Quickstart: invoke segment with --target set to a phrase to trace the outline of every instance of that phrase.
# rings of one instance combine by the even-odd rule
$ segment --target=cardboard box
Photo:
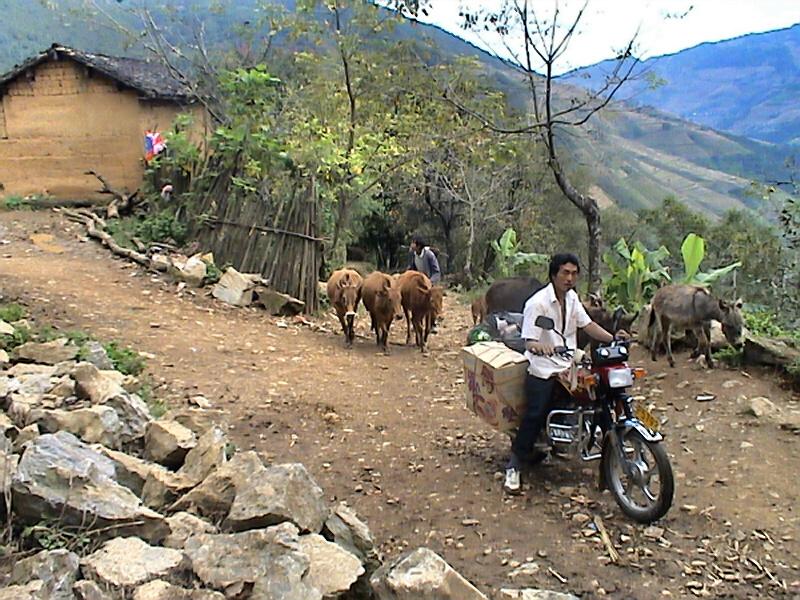
[[[523,355],[506,347],[502,342],[479,342],[462,349],[466,389],[466,407],[494,428],[504,432],[518,427],[525,407],[524,383],[529,363]]]

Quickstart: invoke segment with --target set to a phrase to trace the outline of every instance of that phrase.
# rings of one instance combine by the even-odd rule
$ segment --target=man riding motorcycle
[[[526,409],[516,436],[512,444],[512,452],[506,468],[504,488],[508,493],[515,494],[520,491],[520,471],[522,459],[531,454],[535,443],[546,421],[556,376],[570,367],[570,358],[555,353],[555,348],[565,343],[555,331],[544,330],[535,325],[536,317],[543,316],[551,318],[566,340],[567,347],[573,349],[577,347],[577,331],[581,328],[594,340],[604,343],[614,341],[614,336],[592,320],[586,312],[575,291],[580,271],[579,259],[574,254],[563,253],[552,256],[549,267],[549,284],[529,298],[524,307],[522,333],[526,349],[525,356],[530,361],[525,383]],[[619,332],[617,336],[626,337],[626,332]]]

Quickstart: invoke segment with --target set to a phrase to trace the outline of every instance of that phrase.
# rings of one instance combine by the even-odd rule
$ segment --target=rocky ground
[[[458,351],[469,325],[469,309],[453,296],[446,297],[446,315],[426,357],[400,343],[405,336],[395,329],[390,357],[378,354],[362,320],[360,337],[351,351],[344,350],[332,318],[305,321],[267,317],[262,310],[229,308],[199,291],[179,289],[166,278],[113,258],[101,247],[83,239],[83,230],[52,213],[0,213],[0,291],[7,298],[24,300],[34,319],[68,330],[81,329],[98,339],[115,340],[146,353],[155,395],[180,408],[202,395],[230,426],[225,433],[242,450],[256,450],[270,463],[302,462],[325,491],[327,502],[345,501],[369,524],[381,551],[389,560],[416,546],[429,546],[490,597],[505,587],[540,587],[578,594],[583,597],[652,598],[697,596],[746,598],[791,597],[800,593],[798,519],[800,448],[791,424],[798,410],[798,397],[785,388],[774,373],[763,371],[699,370],[682,355],[677,369],[642,361],[652,375],[637,393],[648,396],[662,421],[677,482],[675,505],[665,519],[650,528],[631,523],[620,513],[609,494],[596,491],[597,465],[558,460],[525,473],[525,494],[514,499],[503,496],[498,479],[508,442],[463,408],[463,381]],[[622,559],[612,565],[593,522],[600,515]],[[714,401],[699,403],[694,397],[706,391],[715,394]],[[752,414],[753,398],[767,398],[771,404],[756,401],[760,417]]]

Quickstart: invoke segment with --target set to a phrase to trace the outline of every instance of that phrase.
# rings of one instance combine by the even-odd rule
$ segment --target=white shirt
[[[524,307],[521,337],[527,341],[546,343],[555,346],[564,346],[564,340],[554,331],[543,330],[535,325],[536,318],[541,315],[552,319],[556,330],[562,331],[568,348],[573,349],[577,347],[577,329],[588,326],[592,321],[579,299],[577,293],[573,290],[568,291],[565,298],[566,318],[562,320],[561,305],[556,296],[552,282],[528,299]],[[536,355],[526,350],[525,355],[530,364],[528,372],[536,377],[547,379],[570,367],[571,359],[557,355],[547,356]]]

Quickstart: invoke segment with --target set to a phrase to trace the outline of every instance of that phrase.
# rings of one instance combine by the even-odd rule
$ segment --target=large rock
[[[237,491],[243,489],[250,480],[260,477],[265,468],[257,453],[250,451],[237,453],[226,463],[213,472],[197,486],[185,495],[172,506],[170,510],[187,510],[217,520],[223,519],[228,513],[234,501]]]
[[[321,592],[324,598],[335,598],[351,589],[365,570],[358,558],[335,543],[329,542],[319,535],[315,534],[300,536],[300,544],[302,551],[310,558],[310,569],[307,576],[308,583]]]
[[[127,588],[144,584],[152,580],[174,576],[186,567],[183,553],[177,550],[152,546],[137,537],[119,537],[108,541],[96,552],[84,558],[81,562],[81,570],[86,578],[93,580],[103,587],[121,592]]]
[[[800,350],[781,340],[751,335],[746,335],[743,355],[743,359],[746,364],[777,366],[786,366],[794,363],[800,360]]]
[[[200,436],[195,447],[188,452],[178,474],[184,477],[195,485],[201,482],[210,474],[226,462],[226,448],[228,441],[224,431],[220,428],[215,426],[208,430]]]
[[[253,300],[253,290],[261,281],[261,277],[257,275],[246,274],[242,274],[232,267],[229,267],[212,290],[212,295],[216,298],[234,306],[247,306],[251,304]]]
[[[27,443],[37,438],[41,433],[37,424],[32,424],[19,430],[18,434],[13,441],[13,451],[16,453],[21,454]]]
[[[116,482],[114,462],[94,450],[71,434],[62,431],[55,434],[45,434],[31,442],[23,455],[12,481],[12,494],[15,513],[22,523],[36,523],[44,519],[59,519],[67,525],[86,526],[86,515],[91,515],[92,525],[102,531],[100,539],[123,535],[137,535],[151,542],[160,542],[170,532],[163,516],[146,507],[130,490]]]
[[[124,393],[113,396],[105,401],[103,405],[113,408],[119,417],[121,425],[120,434],[120,439],[123,445],[127,445],[142,439],[145,435],[146,427],[153,419],[149,409],[145,402],[138,395],[125,392]]]
[[[54,365],[23,363],[17,363],[7,371],[8,375],[20,379],[29,375],[46,375],[47,377],[51,377],[61,375],[58,371],[59,369]]]
[[[167,472],[166,468],[160,465],[100,445],[96,445],[91,448],[112,460],[114,464],[115,473],[117,482],[129,489],[138,496],[141,497],[143,488],[148,476],[152,471],[157,470]]]
[[[59,431],[65,431],[71,433],[87,443],[98,443],[108,447],[117,449],[121,447],[121,436],[122,424],[117,413],[113,408],[103,405],[96,405],[88,408],[77,409],[71,411],[59,409],[34,411],[31,416],[38,424],[41,430],[47,433],[55,433]]]
[[[6,451],[0,448],[0,516],[4,516],[7,510],[6,503],[6,499],[10,491],[13,477],[18,467],[19,456]]]
[[[205,585],[225,592],[227,597],[235,597],[252,586],[252,597],[267,600],[320,600],[323,595],[309,584],[308,577],[311,561],[300,545],[297,528],[288,522],[266,529],[230,534],[203,534],[190,537],[184,547],[184,551],[191,561],[194,572]]]
[[[10,324],[0,319],[0,335],[7,335],[11,336],[15,334],[16,329]]]
[[[0,411],[0,435],[10,440],[14,440],[18,437],[20,430],[12,420],[5,413]]]
[[[315,533],[320,531],[329,513],[323,491],[311,477],[303,465],[299,463],[272,466],[247,482],[245,486],[237,492],[224,526],[236,531],[259,528],[285,521],[291,521],[303,530]]]
[[[82,580],[75,583],[73,587],[73,591],[77,600],[112,600],[110,596],[95,582],[90,580]]]
[[[207,265],[202,259],[201,255],[197,254],[184,260],[182,257],[173,256],[168,272],[174,277],[185,282],[189,285],[195,287],[201,287],[206,276],[207,272]]]
[[[339,545],[359,557],[363,561],[377,559],[372,535],[367,525],[357,515],[353,510],[344,503],[340,503],[332,511],[325,523],[324,534],[327,539]]]
[[[261,285],[254,287],[254,293],[253,304],[257,306],[261,306],[272,315],[287,316],[293,316],[302,313],[305,307],[304,302],[287,294],[279,292],[266,286]]]
[[[745,414],[749,414],[758,418],[769,418],[777,416],[781,412],[779,407],[775,405],[772,401],[764,397],[758,397],[748,398],[745,396],[740,396],[738,400],[741,410]]]
[[[3,349],[0,349],[0,368],[3,368],[10,364],[10,357],[7,352]]]
[[[500,600],[579,600],[578,597],[572,594],[539,589],[525,588],[527,589],[500,589]]]
[[[79,570],[79,557],[75,554],[64,549],[49,551],[45,550],[33,556],[14,563],[9,583],[17,585],[25,584],[39,579],[43,584],[40,596],[55,600],[73,600],[72,588],[78,576]]]
[[[188,512],[179,512],[167,518],[167,522],[171,532],[163,542],[164,547],[176,549],[182,549],[188,539],[192,536],[207,533],[215,534],[219,532],[216,526]]]
[[[142,501],[149,507],[155,510],[160,510],[172,504],[181,496],[193,487],[195,483],[182,474],[166,470],[154,469],[148,475],[142,490]]]
[[[61,362],[75,359],[79,351],[78,347],[68,342],[67,338],[60,338],[52,341],[43,343],[33,342],[28,342],[15,348],[13,353],[17,360],[50,365],[55,365]]]
[[[219,409],[205,409],[185,407],[169,409],[161,418],[162,421],[175,421],[195,433],[196,436],[200,436],[213,426],[222,426],[227,420],[226,413]]]
[[[133,596],[133,600],[225,600],[225,596],[221,593],[208,590],[191,590],[178,587],[162,580],[155,580],[140,587],[136,590]]]
[[[370,581],[378,600],[487,600],[487,597],[460,575],[443,559],[428,548],[420,548],[403,555],[393,562],[382,567],[373,574]]]
[[[44,586],[43,582],[36,580],[24,585],[13,585],[6,587],[0,589],[0,600],[42,600],[47,597],[40,594]]]
[[[114,364],[110,359],[104,346],[99,342],[93,340],[89,340],[83,345],[82,358],[87,362],[94,365],[98,370],[110,370],[114,369]]]
[[[103,373],[93,364],[86,362],[80,362],[72,369],[70,374],[76,383],[76,393],[79,398],[88,400],[94,404],[102,403],[118,395],[126,393],[124,389],[116,377]]]
[[[182,465],[187,454],[198,443],[194,432],[174,421],[160,419],[147,423],[145,434],[145,447],[144,452],[147,459],[172,468],[177,468]]]

